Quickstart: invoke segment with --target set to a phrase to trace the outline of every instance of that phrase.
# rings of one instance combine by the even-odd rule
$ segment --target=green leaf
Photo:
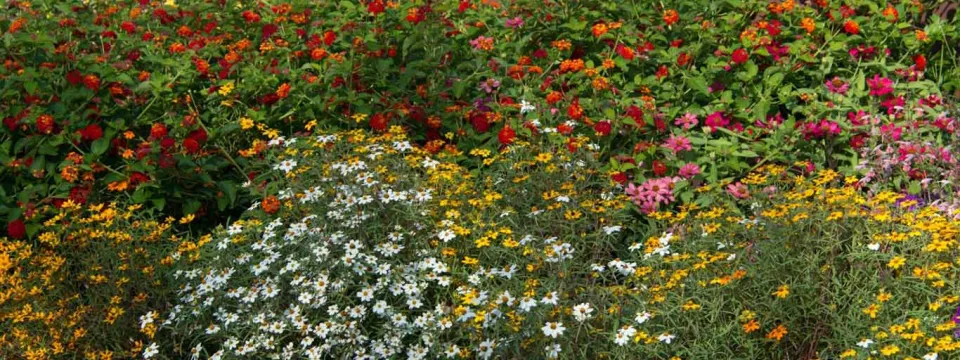
[[[109,139],[103,137],[93,142],[91,148],[92,153],[98,155],[105,153],[109,146]]]
[[[702,76],[698,76],[694,77],[690,77],[686,78],[687,85],[692,89],[699,91],[702,95],[708,96],[709,92],[708,85],[706,79]]]

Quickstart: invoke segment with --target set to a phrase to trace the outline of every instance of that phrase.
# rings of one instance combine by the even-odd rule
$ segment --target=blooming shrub
[[[167,268],[180,258],[187,260],[209,239],[190,239],[178,237],[177,227],[190,222],[193,218],[155,220],[151,212],[139,209],[141,205],[94,204],[83,206],[67,202],[53,218],[46,220],[36,242],[0,237],[0,335],[0,359],[44,359],[63,358],[110,359],[135,356],[140,352],[139,322],[138,317],[152,309],[163,307],[171,289],[166,282]]]
[[[621,179],[674,176],[693,163],[710,182],[742,175],[760,163],[805,161],[836,166],[835,154],[847,156],[848,144],[878,136],[860,131],[844,116],[851,111],[894,114],[912,101],[902,93],[943,96],[960,88],[955,23],[926,14],[922,2],[752,1],[718,2],[683,1],[654,5],[629,2],[488,1],[396,2],[376,0],[264,3],[240,1],[88,1],[71,4],[43,1],[11,1],[0,19],[4,48],[0,140],[0,194],[4,195],[0,213],[9,222],[24,222],[26,236],[36,235],[44,212],[68,198],[78,203],[124,198],[175,214],[196,213],[217,221],[251,198],[238,187],[251,177],[249,160],[257,157],[267,140],[304,128],[339,129],[361,127],[384,132],[391,124],[408,127],[413,141],[434,151],[445,146],[494,149],[509,140],[555,131],[575,139],[584,135],[606,150],[605,156],[615,160],[606,169]],[[885,118],[878,126],[904,128],[907,119]],[[926,113],[922,120],[934,121],[938,114]]]
[[[198,356],[204,358],[322,357],[489,358],[529,356],[547,358],[740,358],[865,358],[876,352],[884,356],[947,357],[960,351],[957,286],[957,223],[950,214],[887,191],[868,198],[834,171],[821,171],[808,178],[790,175],[783,166],[765,166],[717,196],[724,200],[712,207],[682,206],[679,211],[652,211],[646,225],[631,220],[631,199],[612,188],[587,151],[572,154],[549,145],[518,142],[496,153],[484,151],[429,153],[411,146],[403,132],[393,131],[380,135],[352,132],[291,140],[265,152],[277,168],[271,194],[229,227],[217,231],[197,262],[174,272],[180,289],[171,311],[159,316],[160,332],[143,354],[146,358]],[[485,172],[471,172],[453,162],[459,156],[480,158]]]

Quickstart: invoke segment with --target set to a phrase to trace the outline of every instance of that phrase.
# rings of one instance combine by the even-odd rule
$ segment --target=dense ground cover
[[[915,1],[529,1],[144,1],[7,1],[0,12],[0,163],[0,217],[7,227],[0,245],[0,358],[319,358],[550,357],[583,358],[950,358],[960,347],[958,295],[956,106],[960,82],[957,24],[930,11],[944,4]]]

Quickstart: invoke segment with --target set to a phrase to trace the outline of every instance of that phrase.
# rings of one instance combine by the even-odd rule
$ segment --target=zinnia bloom
[[[681,136],[671,135],[665,142],[662,146],[667,149],[668,149],[675,155],[681,151],[687,151],[692,150],[691,142],[688,138]]]
[[[824,84],[831,93],[836,93],[842,95],[846,94],[850,87],[849,83],[845,82],[838,77],[835,77],[831,80],[829,80]]]
[[[729,184],[726,189],[727,192],[733,196],[738,199],[746,199],[750,197],[750,194],[746,185],[742,184],[741,182],[738,182],[734,184]]]
[[[877,73],[873,79],[868,79],[867,82],[870,89],[869,95],[874,96],[881,96],[892,93],[893,89],[893,83],[891,79],[884,77],[880,77]]]

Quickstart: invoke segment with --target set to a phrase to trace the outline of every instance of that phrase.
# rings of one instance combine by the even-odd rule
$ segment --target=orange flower
[[[801,26],[808,34],[813,32],[816,28],[815,21],[811,18],[808,17],[801,20]]]
[[[664,21],[667,26],[670,26],[678,22],[679,18],[678,12],[677,11],[672,9],[669,9],[664,11],[663,18]]]
[[[599,24],[595,24],[592,28],[592,32],[595,37],[600,37],[608,32],[609,29],[607,25],[603,23],[597,23]]]
[[[260,205],[267,214],[274,214],[279,211],[281,205],[279,201],[276,197],[271,195],[263,199]]]
[[[769,332],[766,336],[767,339],[771,339],[773,340],[780,341],[788,332],[787,328],[783,325],[781,324]]]
[[[291,86],[287,83],[282,83],[278,88],[276,92],[277,96],[282,99],[288,97],[290,92]]]
[[[855,35],[859,33],[860,28],[858,23],[852,20],[847,20],[844,24],[844,29],[847,33]]]
[[[742,327],[744,332],[748,334],[757,330],[761,327],[760,326],[756,319],[752,319],[748,322],[743,324]]]

